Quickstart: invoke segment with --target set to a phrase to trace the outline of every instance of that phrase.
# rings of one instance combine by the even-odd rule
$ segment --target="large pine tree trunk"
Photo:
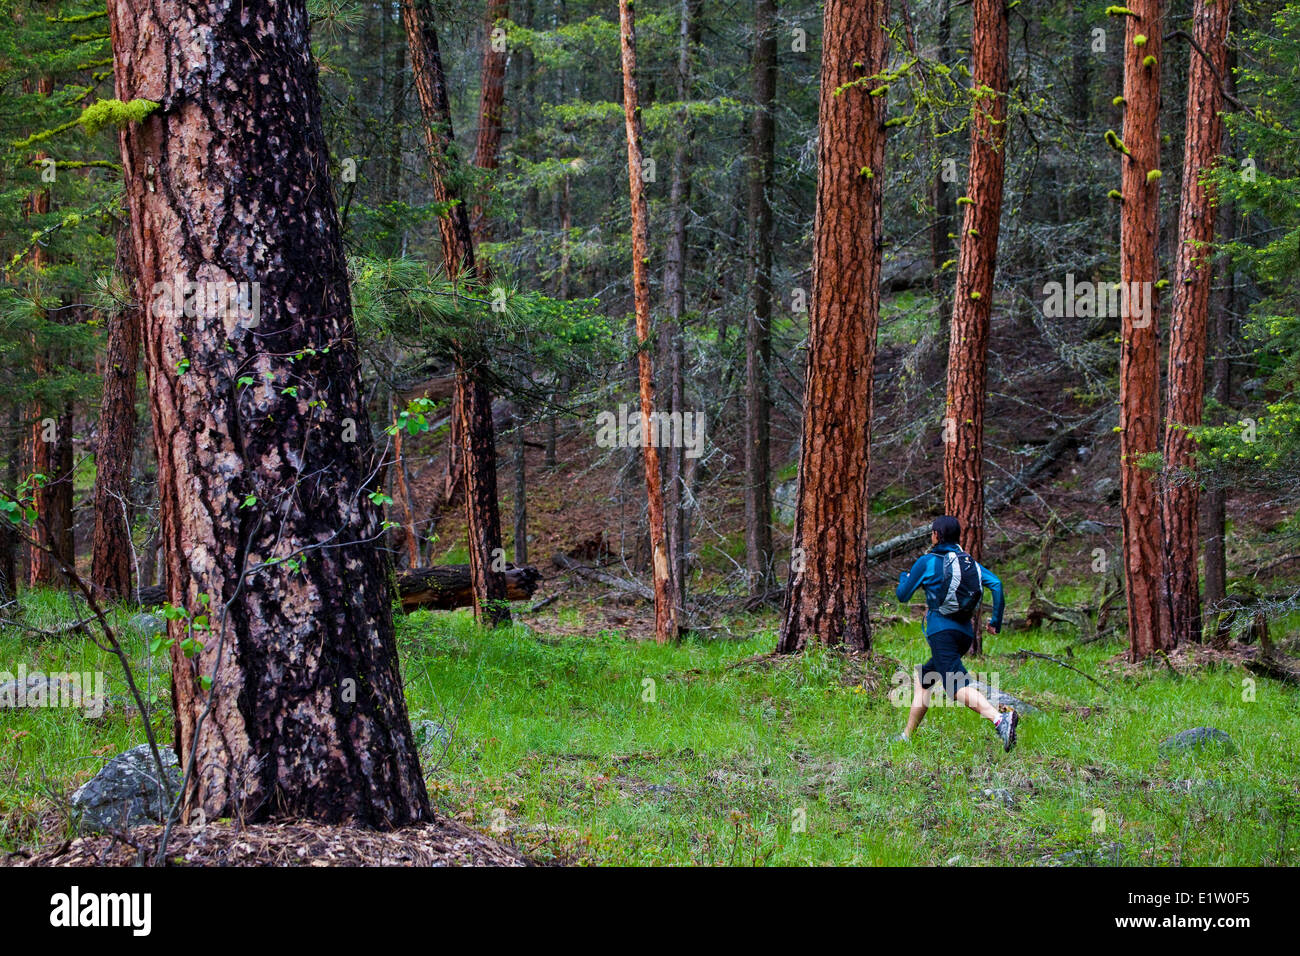
[[[203,646],[192,658],[181,651],[187,622],[170,621],[177,753],[196,760],[184,801],[184,816],[298,817],[387,828],[428,818],[429,808],[402,691],[385,567],[377,547],[382,515],[368,497],[372,453],[348,284],[303,0],[250,0],[234,6],[209,0],[157,0],[148,6],[113,0],[110,13],[118,98],[160,101],[159,111],[120,133],[137,275],[146,307],[143,334],[155,442],[168,599],[208,627],[193,633]],[[177,282],[257,283],[261,308],[188,317],[170,295]]]
[[[648,436],[655,410],[649,280],[648,211],[643,178],[642,125],[637,89],[635,20],[631,0],[619,0],[624,105],[632,220],[632,242],[635,330],[638,347],[637,371],[642,420],[642,436]],[[676,640],[679,635],[677,612],[678,602],[668,552],[658,450],[654,443],[644,440],[643,457],[648,509],[648,529],[655,601],[655,634],[660,643]]]
[[[770,370],[772,299],[772,238],[773,218],[770,193],[774,185],[774,152],[775,136],[773,110],[777,75],[777,0],[755,0],[755,45],[752,64],[754,110],[750,127],[748,167],[748,277],[752,299],[746,327],[745,516],[747,578],[750,595],[765,594],[773,584],[772,547],[770,445]]]
[[[984,459],[983,436],[989,330],[1004,181],[1006,119],[1008,16],[1005,0],[975,0],[972,16],[972,113],[969,176],[953,308],[948,362],[945,437],[945,511],[961,522],[963,547],[978,561],[982,560],[984,537]]]
[[[1209,59],[1193,48],[1190,52],[1185,147],[1179,218],[1179,240],[1175,270],[1167,387],[1168,393],[1164,454],[1166,482],[1162,497],[1165,573],[1169,631],[1172,643],[1199,641],[1201,633],[1201,610],[1198,574],[1199,488],[1193,473],[1195,444],[1187,429],[1201,425],[1204,396],[1204,378],[1209,304],[1214,273],[1211,244],[1215,230],[1214,192],[1202,180],[1218,158],[1223,134],[1221,77],[1225,74],[1227,34],[1232,0],[1195,0],[1193,38]]]
[[[453,439],[459,439],[459,466],[465,491],[470,560],[476,593],[475,616],[490,627],[510,621],[504,583],[498,570],[503,556],[497,490],[494,429],[489,391],[470,367],[470,360],[463,354],[456,357],[456,389],[453,401]],[[448,92],[429,0],[403,0],[402,9],[413,75],[422,113],[435,200],[449,204],[461,198],[455,187],[455,150]],[[462,202],[456,202],[439,220],[447,276],[473,278],[478,274],[470,219]]]
[[[504,83],[508,54],[503,44],[494,42],[492,33],[498,21],[509,16],[508,0],[488,0],[486,15],[486,36],[481,68],[481,81],[479,119],[473,163],[483,170],[495,170],[498,165],[498,156],[502,133],[502,114],[504,102]],[[475,240],[482,243],[489,238],[489,221],[485,214],[486,203],[480,195],[475,204],[471,224]]]
[[[1137,15],[1126,17],[1124,85],[1125,115],[1122,138],[1129,154],[1122,158],[1121,280],[1124,289],[1136,294],[1147,308],[1138,310],[1132,302],[1123,312],[1120,367],[1121,489],[1123,543],[1131,658],[1137,661],[1171,645],[1164,612],[1159,502],[1153,472],[1141,466],[1143,457],[1160,451],[1160,414],[1158,354],[1158,315],[1156,304],[1159,178],[1147,175],[1160,167],[1159,115],[1160,105],[1160,63],[1163,23],[1161,0],[1136,0],[1128,6]]]
[[[110,315],[105,358],[102,395],[95,452],[96,476],[92,541],[92,582],[103,594],[124,599],[131,594],[132,560],[128,500],[137,424],[135,400],[140,349],[140,315],[135,305],[128,305]],[[135,277],[129,233],[124,233],[118,240],[118,265],[122,276]]]
[[[886,1],[826,0],[820,92],[817,195],[814,244],[813,277],[801,453],[791,569],[778,652],[800,652],[810,640],[865,650],[870,645],[867,532],[872,380],[878,318],[881,259],[881,206],[884,159],[884,94],[870,95],[878,83],[869,79],[886,69]]]

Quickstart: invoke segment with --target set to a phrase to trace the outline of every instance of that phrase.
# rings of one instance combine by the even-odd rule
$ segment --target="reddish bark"
[[[1208,311],[1214,272],[1210,245],[1215,235],[1214,191],[1201,180],[1213,167],[1219,154],[1223,135],[1221,77],[1225,75],[1227,34],[1232,0],[1196,0],[1194,11],[1194,39],[1210,60],[1194,49],[1190,52],[1185,146],[1179,224],[1179,242],[1175,269],[1167,386],[1168,394],[1164,454],[1166,481],[1162,499],[1165,575],[1171,643],[1199,641],[1201,632],[1201,608],[1198,576],[1199,486],[1190,472],[1195,465],[1195,443],[1187,429],[1200,426],[1204,401]]]
[[[987,372],[988,343],[1004,181],[1006,101],[1008,82],[1008,16],[1005,0],[975,0],[972,16],[972,113],[969,179],[960,250],[949,347],[945,438],[945,512],[961,521],[963,546],[977,561],[982,560],[984,536],[984,463],[983,433]]]
[[[635,18],[630,0],[619,0],[624,104],[632,219],[632,243],[635,328],[638,345],[638,379],[643,436],[649,436],[655,408],[649,282],[648,211],[643,178],[642,127],[637,88]],[[658,451],[654,443],[646,440],[643,449],[655,608],[656,638],[660,643],[676,640],[679,635],[677,600],[668,553]]]
[[[870,95],[877,84],[869,79],[886,69],[886,0],[826,0],[820,92],[817,199],[814,242],[813,279],[801,453],[792,560],[779,653],[800,652],[810,640],[862,650],[870,646],[867,521],[873,369],[878,318],[881,257],[881,207],[884,158],[884,93]]]
[[[1124,89],[1125,115],[1122,138],[1128,154],[1123,156],[1120,283],[1130,292],[1121,327],[1122,341],[1120,364],[1121,496],[1124,559],[1131,660],[1137,660],[1172,646],[1167,626],[1162,586],[1162,548],[1159,505],[1153,471],[1142,467],[1142,458],[1160,450],[1160,414],[1158,354],[1158,313],[1156,299],[1159,177],[1148,174],[1159,169],[1160,60],[1163,19],[1161,0],[1136,0],[1129,5],[1135,15],[1126,17],[1124,56]],[[1135,295],[1147,306],[1144,310],[1133,307]]]
[[[459,468],[465,490],[470,562],[477,599],[475,606],[476,618],[491,626],[510,621],[503,578],[500,573],[503,562],[496,477],[495,436],[489,391],[470,367],[464,354],[456,355],[456,388],[453,404],[453,436],[459,438]],[[402,0],[402,10],[416,90],[421,107],[435,199],[450,206],[440,220],[445,267],[449,277],[473,279],[478,275],[473,236],[468,213],[454,185],[455,149],[448,93],[429,0]]]

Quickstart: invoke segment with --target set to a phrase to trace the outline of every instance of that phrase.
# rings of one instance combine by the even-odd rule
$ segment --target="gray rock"
[[[93,832],[130,827],[146,823],[162,822],[171,806],[148,744],[142,744],[112,758],[97,775],[72,793],[71,802],[77,814],[77,827],[80,832]],[[171,783],[173,796],[179,788],[181,774],[175,754],[168,747],[160,746],[159,753]]]
[[[995,707],[1008,706],[1023,714],[1034,713],[1038,711],[1036,707],[998,689],[994,689],[978,680],[972,680],[971,685],[981,692]]]
[[[416,744],[422,753],[435,748],[441,750],[446,749],[451,743],[451,734],[445,727],[431,720],[421,720],[414,723],[412,729]]]
[[[1107,476],[1099,479],[1092,485],[1092,491],[1097,498],[1108,501],[1117,500],[1120,493],[1120,488],[1119,483],[1115,478]]]
[[[1161,742],[1159,749],[1162,754],[1168,754],[1193,750],[1198,751],[1211,746],[1222,746],[1227,749],[1232,749],[1231,738],[1227,733],[1212,727],[1198,727],[1183,731]]]
[[[1014,798],[1010,790],[1004,788],[992,789],[982,789],[982,795],[985,799],[1001,803],[1006,809],[1011,809],[1014,804]]]
[[[140,612],[128,619],[128,626],[139,633],[151,637],[166,630],[166,621],[161,615],[147,612]]]
[[[1083,535],[1099,535],[1104,534],[1106,529],[1100,523],[1090,520],[1085,520],[1078,523],[1075,528],[1076,533]]]
[[[793,522],[797,500],[797,480],[790,480],[777,485],[772,494],[773,506],[781,523],[786,524]]]

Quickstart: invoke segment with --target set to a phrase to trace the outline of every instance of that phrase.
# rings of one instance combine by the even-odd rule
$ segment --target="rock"
[[[436,748],[441,750],[449,747],[451,740],[451,734],[445,727],[431,720],[421,720],[414,723],[412,728],[417,748],[422,752]]]
[[[1100,523],[1090,520],[1085,520],[1078,523],[1075,527],[1076,534],[1085,535],[1100,535],[1105,533],[1105,528]]]
[[[981,692],[996,707],[1010,707],[1022,714],[1033,713],[1039,711],[1036,707],[998,689],[991,688],[979,680],[972,680],[971,685]]]
[[[1192,750],[1199,750],[1212,745],[1222,745],[1226,748],[1232,749],[1231,737],[1225,732],[1213,727],[1198,727],[1183,731],[1161,742],[1159,749],[1162,754],[1167,754]]]
[[[1120,489],[1119,482],[1114,478],[1108,476],[1099,479],[1092,485],[1092,491],[1097,498],[1112,503],[1117,500],[1120,493]]]
[[[797,480],[789,480],[776,486],[772,494],[773,506],[781,523],[786,524],[793,523],[797,501],[797,491],[798,487]]]
[[[128,627],[147,637],[151,637],[166,630],[166,621],[161,615],[147,612],[139,612],[128,619]]]
[[[167,792],[159,778],[158,771],[148,744],[142,744],[112,758],[97,775],[72,793],[71,804],[78,814],[77,825],[79,832],[93,832],[130,827],[141,824],[163,822],[170,807]],[[169,747],[161,746],[159,752],[174,794],[180,788],[181,774],[176,756]]]
[[[982,796],[986,799],[1001,803],[1006,809],[1011,809],[1014,804],[1014,798],[1010,790],[1002,788],[997,789],[982,789]]]

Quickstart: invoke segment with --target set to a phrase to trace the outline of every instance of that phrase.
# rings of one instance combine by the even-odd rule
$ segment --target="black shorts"
[[[960,657],[972,646],[974,638],[956,630],[943,630],[926,637],[931,649],[931,656],[920,668],[920,680],[923,688],[939,687],[951,697],[961,688],[970,685],[972,681]]]

